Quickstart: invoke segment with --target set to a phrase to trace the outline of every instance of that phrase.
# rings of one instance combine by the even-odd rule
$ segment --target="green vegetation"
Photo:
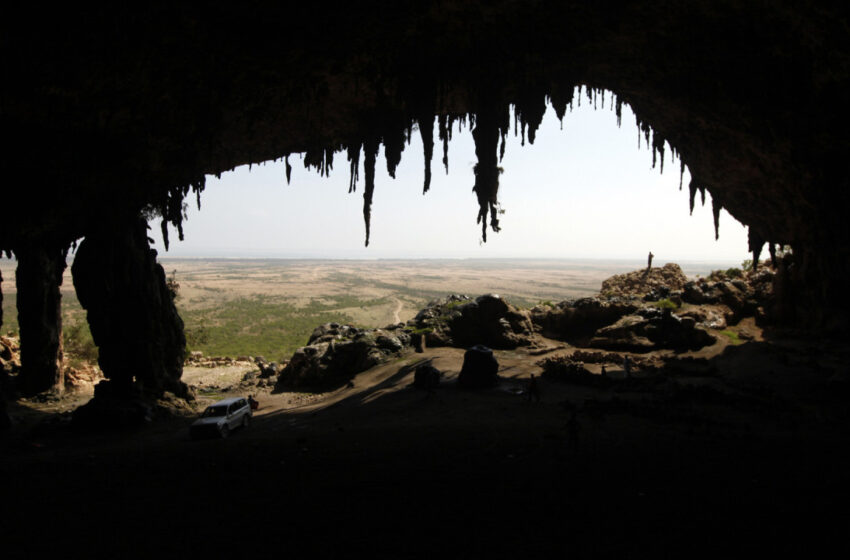
[[[728,338],[733,345],[739,345],[745,343],[739,336],[739,334],[729,329],[720,331],[720,333]]]
[[[753,267],[753,260],[751,259],[744,259],[746,260],[742,261],[741,268],[744,271],[751,271]]]
[[[295,349],[306,344],[310,335],[318,325],[329,322],[352,323],[352,318],[339,310],[370,307],[386,303],[386,298],[361,299],[345,294],[324,297],[320,300],[315,299],[305,306],[297,306],[283,299],[259,295],[223,301],[212,307],[200,309],[178,309],[184,321],[188,351],[200,350],[206,355],[220,356],[262,355],[271,360],[284,360],[290,358]]]
[[[734,268],[730,268],[725,271],[726,276],[730,278],[740,278],[744,275],[741,269],[732,267]]]
[[[650,302],[649,305],[656,307],[660,309],[666,309],[675,310],[681,307],[677,303],[669,299],[664,298],[655,302]]]
[[[79,367],[83,362],[96,363],[98,358],[98,349],[94,342],[87,323],[84,319],[78,318],[66,321],[63,325],[63,344],[66,357],[72,367]]]

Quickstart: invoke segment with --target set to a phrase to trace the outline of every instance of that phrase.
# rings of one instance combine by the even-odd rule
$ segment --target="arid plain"
[[[314,327],[331,320],[366,327],[376,327],[409,320],[430,301],[451,294],[465,294],[473,297],[487,293],[497,293],[519,307],[530,307],[547,300],[553,302],[597,294],[604,278],[645,266],[645,260],[533,260],[529,259],[383,260],[217,259],[177,259],[165,257],[160,259],[168,278],[179,284],[177,306],[185,324],[189,350],[198,350],[207,355],[261,355],[273,360],[286,360],[297,347],[305,344]],[[66,346],[92,350],[83,312],[74,293],[69,261],[62,287]],[[0,264],[3,275],[3,332],[16,331],[14,261],[3,259]],[[687,276],[706,275],[713,269],[730,266],[735,263],[679,262]]]

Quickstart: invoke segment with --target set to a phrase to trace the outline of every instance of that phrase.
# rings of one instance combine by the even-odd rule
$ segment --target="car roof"
[[[236,397],[232,398],[229,398],[218,401],[209,406],[211,406],[229,405],[243,399],[244,399],[244,397]]]

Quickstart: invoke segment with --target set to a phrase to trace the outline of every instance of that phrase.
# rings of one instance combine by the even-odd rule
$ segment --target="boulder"
[[[669,311],[655,308],[644,308],[635,314],[624,317],[612,325],[599,329],[587,345],[591,347],[609,350],[643,353],[656,349],[695,350],[715,343],[716,339],[704,330],[696,327],[696,322],[692,317],[684,321]]]
[[[317,328],[311,337],[311,343],[296,350],[291,359],[284,368],[269,376],[278,375],[276,389],[301,387],[326,388],[344,385],[355,375],[400,354],[410,343],[410,334],[394,330],[389,331],[382,329],[368,330],[335,323],[328,323]],[[267,371],[272,371],[270,365]]]
[[[421,310],[411,322],[410,326],[418,334],[423,334],[427,345],[432,347],[445,346],[455,346],[466,347],[481,343],[494,348],[510,349],[529,344],[534,332],[534,327],[527,312],[519,310],[497,295],[489,294],[473,300],[467,296],[457,295],[448,296],[445,300],[431,302],[428,307]]]
[[[537,363],[543,370],[543,377],[550,381],[588,386],[598,386],[606,384],[610,382],[608,378],[603,376],[594,374],[585,366],[583,362],[566,356],[547,358]]]
[[[498,371],[499,365],[491,349],[482,345],[475,345],[466,351],[462,368],[458,378],[458,384],[461,388],[468,389],[477,389],[488,388],[494,386],[498,379]]]
[[[616,297],[612,298],[593,297],[580,299],[573,301],[564,301],[552,307],[546,306],[539,306],[534,309],[531,316],[534,325],[545,337],[572,342],[580,342],[592,336],[598,329],[616,322],[625,316],[634,313],[639,307],[639,302]]]
[[[421,389],[432,391],[438,387],[439,385],[442,374],[437,368],[430,364],[422,364],[416,368],[414,376],[414,386]]]

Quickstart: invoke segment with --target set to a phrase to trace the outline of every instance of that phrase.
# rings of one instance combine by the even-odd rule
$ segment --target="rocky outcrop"
[[[537,306],[531,310],[531,318],[536,328],[546,337],[580,344],[602,327],[613,324],[621,318],[636,311],[641,305],[639,301],[616,297],[610,298],[593,297],[564,301],[553,306],[545,305]]]
[[[435,390],[439,386],[442,373],[435,367],[429,363],[428,363],[417,366],[414,375],[414,386],[420,389],[431,391]]]
[[[613,324],[599,329],[588,343],[589,347],[611,350],[643,353],[658,349],[671,349],[679,351],[696,350],[715,343],[716,339],[706,331],[696,327],[696,322],[691,318],[679,318],[668,309],[648,308],[640,309],[636,314],[625,316]]]
[[[389,329],[360,329],[352,326],[335,323],[327,323],[315,329],[306,346],[297,349],[284,369],[279,373],[276,390],[305,387],[326,389],[341,385],[347,382],[355,375],[398,355],[410,345],[410,334],[399,326]]]
[[[603,281],[600,294],[606,297],[642,297],[653,292],[669,293],[682,290],[684,286],[688,281],[678,264],[668,263],[661,267],[656,267],[634,271],[627,273],[613,276]]]
[[[473,300],[467,296],[451,295],[444,300],[431,302],[427,307],[421,310],[409,324],[415,334],[424,334],[427,346],[445,346],[468,347],[478,344],[482,344],[497,349],[508,349],[529,345],[534,332],[534,328],[528,313],[513,306],[497,295],[488,293]]]
[[[147,398],[157,398],[167,390],[179,396],[187,396],[186,386],[180,381],[185,353],[183,325],[166,284],[165,273],[156,260],[157,252],[149,247],[145,219],[137,218],[120,229],[106,227],[92,231],[79,245],[72,268],[74,283],[80,303],[86,311],[92,337],[99,350],[98,364],[107,380],[98,385],[110,384],[110,388],[95,393],[95,401],[102,395],[110,398],[120,395],[132,395],[137,392]]]
[[[59,290],[66,265],[66,249],[38,245],[17,248],[15,252],[18,262],[16,275],[18,319],[21,342],[21,370],[17,380],[17,390],[29,396],[49,390],[61,391],[64,385],[62,379],[63,369],[61,295]]]

